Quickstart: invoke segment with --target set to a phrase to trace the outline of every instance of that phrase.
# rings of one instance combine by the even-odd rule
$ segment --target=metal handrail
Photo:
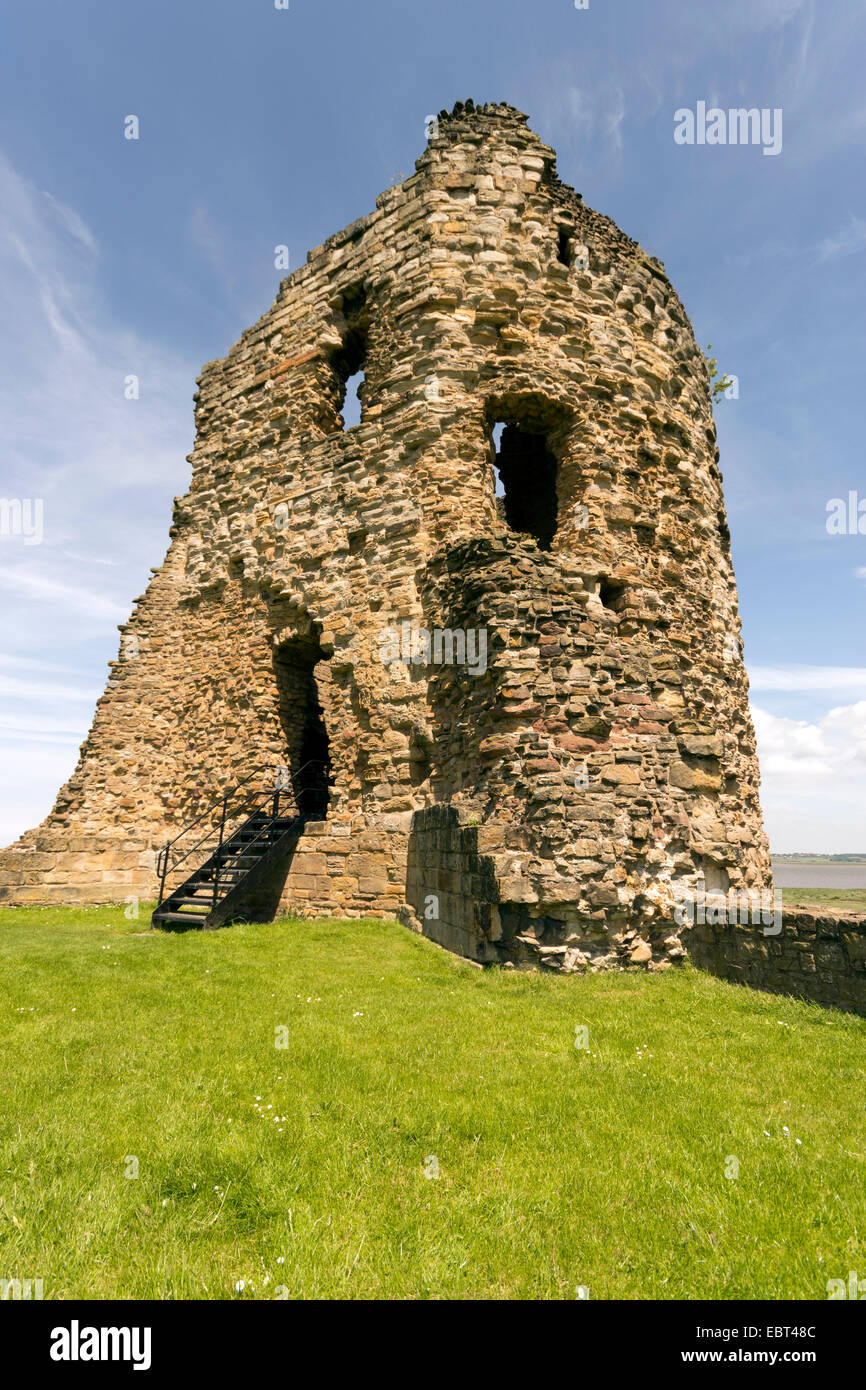
[[[212,813],[215,808],[225,801],[227,796],[232,795],[256,776],[260,774],[271,770],[271,765],[260,765],[234,786],[231,793],[226,793],[221,797],[212,802],[200,815],[191,821],[172,839],[166,842],[159,854],[167,853],[172,846],[205,818]]]
[[[211,854],[218,855],[223,846],[225,838],[227,804],[232,793],[223,797],[223,804],[218,831],[215,826],[193,845],[170,864],[167,853],[162,867],[160,904],[163,898],[165,881],[169,873],[173,873],[203,845],[218,835],[218,839],[211,850]],[[252,810],[259,798],[270,798],[276,796],[277,801],[282,793],[264,789],[253,793],[233,809],[233,820]],[[215,882],[215,889],[218,883],[220,865],[218,860]],[[242,821],[231,834],[238,833],[246,822]]]
[[[162,847],[157,857],[157,872],[160,882],[158,906],[164,901],[166,878],[207,842],[218,835],[217,842],[211,851],[213,855],[219,856],[224,844],[229,801],[256,776],[266,773],[284,773],[289,786],[281,785],[276,779],[274,786],[260,788],[233,809],[232,819],[251,809],[260,797],[273,798],[273,814],[249,844],[255,844],[279,813],[280,796],[290,796],[299,814],[305,815],[299,803],[296,782],[308,768],[327,766],[325,760],[316,759],[305,762],[296,774],[291,774],[285,765],[260,765],[220,798],[215,801]],[[219,827],[213,827],[170,864],[170,851],[184,836],[215,812],[220,807]],[[221,860],[218,856],[214,881],[214,905],[217,899],[221,866]],[[238,825],[232,834],[238,833],[243,825]]]

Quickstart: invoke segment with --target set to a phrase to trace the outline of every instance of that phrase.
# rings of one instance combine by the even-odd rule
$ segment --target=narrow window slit
[[[344,294],[342,313],[346,324],[341,347],[330,357],[335,379],[335,399],[336,413],[344,431],[361,423],[365,400],[366,368],[370,322],[365,293],[362,286]]]

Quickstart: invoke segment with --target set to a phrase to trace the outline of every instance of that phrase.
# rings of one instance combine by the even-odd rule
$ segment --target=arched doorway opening
[[[274,668],[278,692],[279,714],[299,808],[308,819],[325,819],[328,810],[331,776],[330,746],[325,717],[315,670],[318,663],[326,659],[316,638],[310,635],[294,637],[279,643],[274,649]]]

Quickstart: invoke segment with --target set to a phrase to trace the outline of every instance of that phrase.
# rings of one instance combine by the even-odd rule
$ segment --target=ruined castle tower
[[[440,115],[413,176],[379,196],[375,210],[313,250],[257,324],[200,376],[190,491],[175,503],[169,552],[133,611],[77,767],[46,822],[0,855],[3,902],[98,902],[155,894],[155,850],[258,764],[304,765],[313,750],[330,762],[330,775],[310,790],[318,809],[280,873],[276,898],[297,914],[394,915],[469,957],[576,969],[632,962],[658,966],[683,953],[671,906],[678,887],[767,887],[770,875],[708,376],[686,315],[660,264],[556,177],[555,156],[511,106],[464,104]],[[363,370],[361,424],[345,430],[341,414],[347,378]]]

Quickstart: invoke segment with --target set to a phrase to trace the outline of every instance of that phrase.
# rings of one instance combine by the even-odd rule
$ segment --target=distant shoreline
[[[806,853],[786,854],[771,853],[771,859],[773,863],[813,864],[817,865],[826,864],[853,865],[857,866],[866,865],[866,854],[819,855]]]

